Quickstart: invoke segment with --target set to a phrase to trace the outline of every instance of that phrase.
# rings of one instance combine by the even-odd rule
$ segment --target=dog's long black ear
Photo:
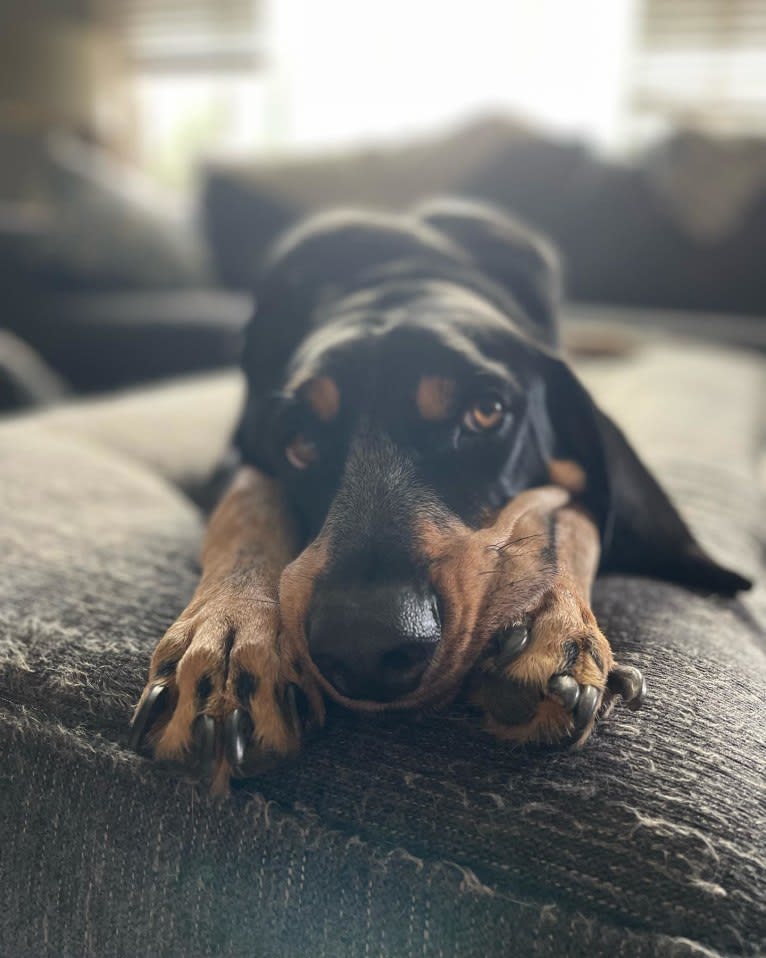
[[[662,488],[639,458],[617,425],[597,407],[568,365],[557,356],[543,356],[546,402],[550,430],[547,440],[554,457],[572,460],[583,468],[587,482],[581,498],[601,524],[603,546],[602,569],[644,574],[723,594],[731,594],[751,587],[751,582],[737,573],[721,566],[705,553]]]
[[[416,214],[420,220],[444,233],[464,250],[477,268],[521,307],[534,326],[534,338],[552,347],[557,345],[558,329],[556,314],[561,301],[562,273],[559,258],[553,247],[538,233],[521,221],[482,203],[460,199],[435,199],[417,207]]]

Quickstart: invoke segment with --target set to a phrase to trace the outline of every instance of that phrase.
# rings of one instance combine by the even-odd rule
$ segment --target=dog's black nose
[[[312,604],[307,629],[309,648],[317,667],[338,691],[349,698],[390,701],[407,694],[417,687],[441,636],[441,629],[437,603],[434,595],[399,583],[351,587],[347,590],[320,588]]]

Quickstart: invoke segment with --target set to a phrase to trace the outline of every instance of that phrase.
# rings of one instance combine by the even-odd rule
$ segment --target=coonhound
[[[559,269],[550,247],[526,226],[487,207],[456,199],[426,203],[405,216],[343,211],[311,218],[276,244],[266,269],[243,352],[247,395],[235,442],[242,464],[210,520],[202,554],[202,576],[191,602],[160,642],[151,660],[150,677],[133,718],[132,745],[148,744],[156,758],[182,761],[224,788],[231,777],[246,776],[297,752],[305,735],[323,723],[325,696],[356,710],[399,710],[446,704],[459,693],[484,712],[491,732],[516,742],[582,744],[617,696],[637,708],[645,690],[639,670],[619,665],[589,606],[590,588],[598,568],[645,574],[729,595],[750,585],[747,580],[715,563],[698,545],[679,514],[613,422],[596,406],[561,355],[558,334]]]

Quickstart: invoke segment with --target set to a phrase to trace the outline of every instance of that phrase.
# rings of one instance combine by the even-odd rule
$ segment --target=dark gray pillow
[[[38,286],[71,289],[95,288],[106,289],[201,287],[211,283],[212,275],[201,234],[188,215],[180,215],[170,208],[160,190],[136,172],[101,150],[68,135],[50,136],[40,148],[39,195],[17,198],[35,212],[29,227],[2,235],[4,265],[31,275]]]

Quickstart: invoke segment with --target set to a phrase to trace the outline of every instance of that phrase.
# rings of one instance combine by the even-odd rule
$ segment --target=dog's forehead
[[[303,393],[325,418],[328,405],[338,410],[344,401],[359,409],[393,410],[404,402],[417,404],[426,419],[457,384],[477,375],[513,382],[507,362],[497,358],[497,342],[512,337],[512,324],[494,306],[470,290],[447,283],[432,282],[409,289],[362,290],[345,298],[323,314],[322,321],[302,342],[287,370],[285,389],[288,393]]]

